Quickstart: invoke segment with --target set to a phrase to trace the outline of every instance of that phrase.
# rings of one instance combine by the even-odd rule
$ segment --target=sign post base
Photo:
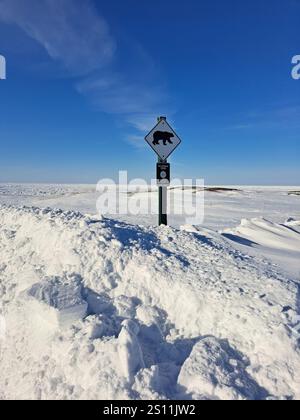
[[[159,187],[159,226],[163,225],[167,225],[167,187]]]

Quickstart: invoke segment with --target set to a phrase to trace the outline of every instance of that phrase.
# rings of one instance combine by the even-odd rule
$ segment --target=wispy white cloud
[[[32,38],[45,48],[51,58],[62,63],[68,71],[75,75],[83,75],[107,65],[112,59],[116,49],[116,45],[114,40],[110,34],[108,25],[105,21],[98,13],[90,0],[0,0],[0,19],[8,23],[12,23],[17,25],[21,28]]]
[[[117,41],[111,33],[109,25],[98,12],[92,0],[0,0],[0,20],[9,23],[18,25],[30,37],[40,44],[52,59],[60,63],[70,75],[79,77],[75,83],[76,89],[90,100],[101,111],[119,116],[136,130],[147,131],[155,121],[158,112],[165,108],[168,101],[164,88],[158,80],[155,62],[137,42],[130,42],[131,51],[125,54],[129,67],[118,61],[120,53],[117,48]],[[124,51],[120,51],[123,55],[124,60]]]
[[[251,127],[264,126],[274,127],[278,126],[282,126],[285,124],[289,126],[294,125],[299,125],[300,117],[300,106],[296,104],[288,104],[271,104],[263,108],[252,111],[247,113],[247,119]]]
[[[224,127],[224,129],[229,130],[241,130],[245,131],[260,128],[268,128],[285,127],[283,126],[292,127],[299,126],[300,116],[300,106],[295,104],[268,104],[268,106],[262,107],[259,109],[237,114],[235,117],[236,122],[231,124]]]
[[[141,135],[129,135],[127,138],[127,142],[133,146],[139,149],[146,149],[146,142],[144,141],[144,137]]]
[[[158,116],[157,113],[153,112],[143,113],[143,111],[142,111],[138,114],[133,114],[129,116],[128,117],[128,122],[134,127],[138,130],[143,132],[148,131],[153,128],[153,123],[155,122],[157,117],[165,114],[161,113],[160,112]],[[172,112],[169,107],[169,116],[170,114],[171,116]]]
[[[87,95],[93,100],[94,104],[102,110],[114,114],[129,115],[140,115],[145,116],[145,107],[146,109],[146,115],[157,106],[158,97],[158,93],[155,88],[133,81],[131,76],[127,77],[123,75],[117,74],[106,76],[101,74],[97,74],[91,78],[83,80],[77,84],[77,88],[80,93]],[[164,94],[160,94],[160,99],[164,99]]]

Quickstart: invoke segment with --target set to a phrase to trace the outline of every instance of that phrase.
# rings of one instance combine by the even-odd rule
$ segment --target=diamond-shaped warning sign
[[[175,132],[167,122],[166,119],[161,119],[158,123],[150,132],[145,138],[147,142],[160,158],[160,159],[165,160],[169,157],[174,150],[178,147],[181,142],[181,140]]]

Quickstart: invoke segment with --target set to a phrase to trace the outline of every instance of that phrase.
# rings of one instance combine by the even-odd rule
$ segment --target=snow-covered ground
[[[204,226],[216,230],[239,226],[241,219],[249,219],[257,217],[264,217],[277,223],[281,223],[289,218],[300,218],[300,210],[299,195],[289,195],[290,192],[300,191],[300,187],[274,187],[226,186],[237,191],[213,192],[205,191],[205,215]],[[40,184],[36,185],[26,184],[0,184],[0,204],[58,208],[69,210],[79,211],[84,214],[96,214],[98,211],[96,206],[100,193],[96,191],[96,185],[54,185]],[[134,224],[139,223],[150,226],[157,224],[156,207],[153,214],[136,217],[128,215],[120,217],[115,217]],[[135,194],[145,205],[150,196],[156,200],[157,194],[155,187],[151,193],[144,188]],[[171,214],[170,218],[170,225],[179,228],[184,219]],[[182,196],[179,189],[175,189],[170,192],[171,196],[181,200]],[[121,194],[119,198],[125,200],[128,198],[126,194]],[[131,186],[132,191],[136,189]]]
[[[269,398],[300,399],[300,198],[297,194],[289,195],[289,191],[300,191],[300,187],[236,187],[239,191],[205,192],[205,218],[202,226],[187,225],[179,216],[170,217],[171,227],[155,227],[157,215],[100,217],[96,209],[97,193],[94,186],[16,185],[0,185],[0,399],[28,398],[35,399],[63,398],[68,399],[175,399],[264,399]],[[139,192],[142,201],[155,192]]]

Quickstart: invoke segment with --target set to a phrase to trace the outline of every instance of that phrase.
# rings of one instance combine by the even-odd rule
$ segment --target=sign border
[[[160,125],[162,121],[159,121],[149,132],[145,137],[145,140],[148,145],[153,149],[156,154],[162,161],[166,161],[182,142],[181,138],[178,135],[168,122],[167,120],[163,120],[174,133],[179,140],[179,142],[174,149],[170,152],[168,156],[167,156],[163,159],[157,152],[153,146],[154,145],[150,144],[147,140],[147,137]]]

